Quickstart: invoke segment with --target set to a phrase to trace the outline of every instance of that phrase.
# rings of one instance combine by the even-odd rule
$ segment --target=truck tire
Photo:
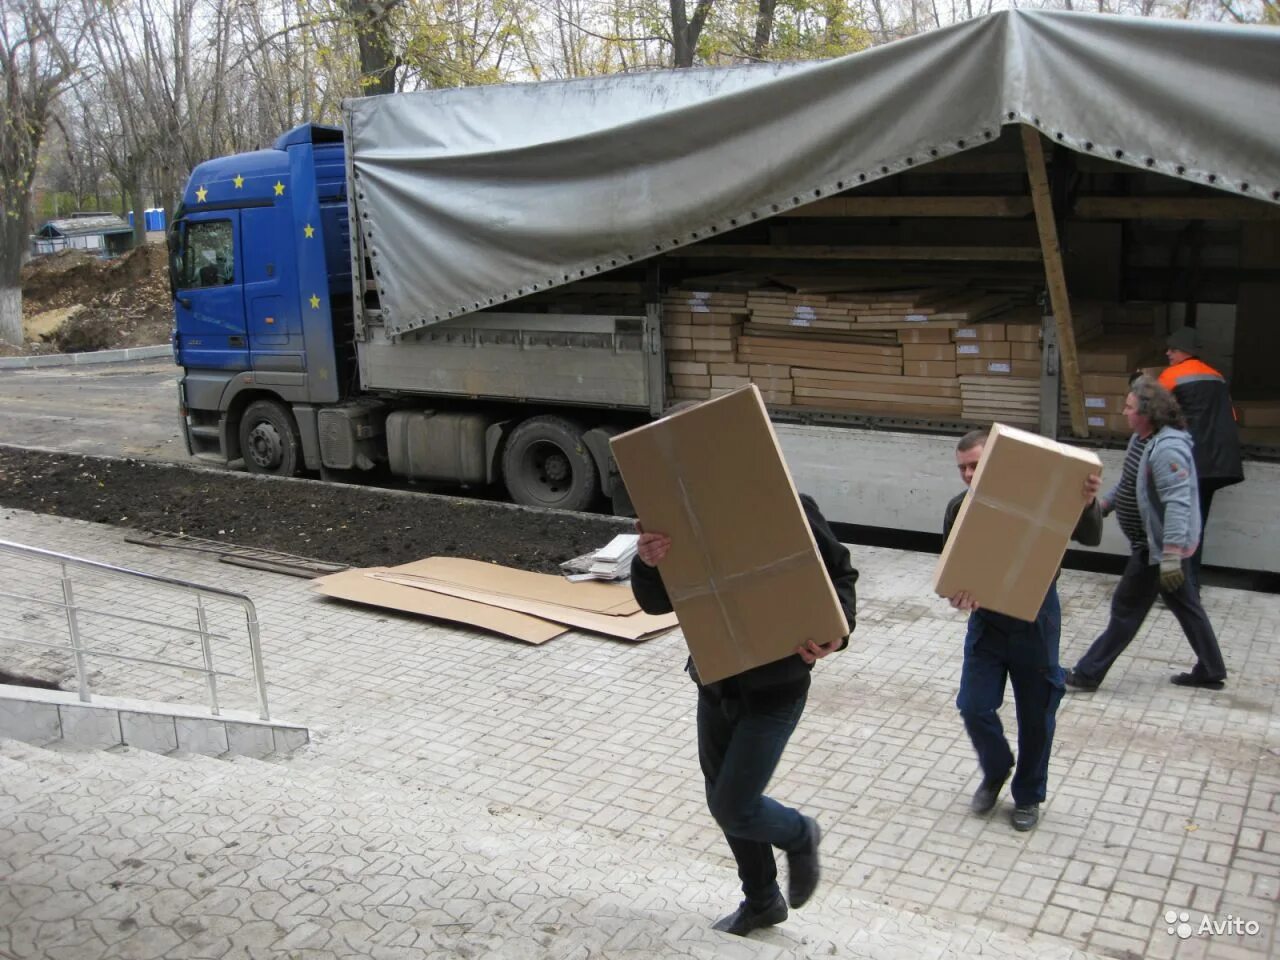
[[[249,405],[242,416],[239,425],[240,447],[246,469],[249,473],[283,476],[295,476],[299,471],[301,445],[298,429],[290,411],[278,402],[270,400],[258,400]]]
[[[527,419],[511,430],[502,457],[502,472],[507,491],[515,502],[525,505],[580,511],[589,508],[599,495],[598,472],[594,461],[583,440],[581,427],[561,417],[545,415]]]

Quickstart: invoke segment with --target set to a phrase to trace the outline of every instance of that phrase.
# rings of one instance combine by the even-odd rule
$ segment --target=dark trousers
[[[1211,680],[1225,679],[1226,670],[1214,631],[1200,602],[1198,588],[1189,576],[1190,560],[1183,559],[1183,571],[1189,575],[1183,585],[1175,592],[1165,592],[1160,589],[1158,564],[1150,564],[1148,548],[1133,548],[1112,600],[1109,624],[1077,663],[1075,670],[1086,681],[1101,683],[1115,661],[1131,642],[1142,625],[1158,594],[1163,596],[1165,603],[1178,621],[1198,660],[1191,672],[1198,677]]]
[[[1201,584],[1200,573],[1201,564],[1209,513],[1214,496],[1218,487],[1216,481],[1204,481],[1199,484],[1198,490],[1201,521],[1201,537],[1196,549],[1190,560],[1190,565],[1188,569],[1188,577],[1193,581],[1198,597]]]
[[[745,898],[754,905],[765,905],[779,893],[773,846],[787,850],[800,848],[808,834],[801,813],[763,795],[803,711],[808,693],[758,702],[722,697],[718,686],[699,687],[697,726],[700,764],[705,778],[708,808],[725,835],[736,862]]]
[[[957,705],[974,748],[985,780],[1001,781],[1015,765],[1015,758],[1006,739],[998,713],[1007,681],[1012,685],[1018,726],[1018,754],[1010,791],[1016,805],[1036,804],[1045,801],[1049,760],[1056,723],[1056,712],[1065,689],[1059,654],[1061,619],[1056,583],[1050,589],[1034,623],[982,610],[970,615]]]

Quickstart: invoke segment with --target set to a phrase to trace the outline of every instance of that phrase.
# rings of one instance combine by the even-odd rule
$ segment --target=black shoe
[[[1070,669],[1066,671],[1064,681],[1067,687],[1080,691],[1087,692],[1092,692],[1097,690],[1100,684],[1097,682],[1084,677],[1074,669]]]
[[[712,929],[738,936],[745,936],[757,929],[773,926],[785,920],[788,915],[787,905],[779,892],[767,905],[758,908],[753,906],[746,900],[742,901],[737,910],[713,924]]]
[[[970,808],[973,813],[980,815],[990,812],[995,805],[999,794],[1010,774],[1007,772],[997,779],[984,779],[971,799]]]
[[[1011,816],[1012,824],[1016,831],[1025,832],[1034,828],[1038,822],[1039,817],[1038,804],[1016,806]]]
[[[1224,679],[1211,679],[1197,675],[1193,672],[1175,674],[1170,681],[1175,685],[1190,687],[1200,687],[1217,690],[1224,689]]]
[[[820,876],[818,849],[822,833],[815,819],[805,816],[806,838],[803,846],[797,851],[787,851],[789,872],[788,879],[788,900],[792,909],[798,909],[806,903],[816,889]]]

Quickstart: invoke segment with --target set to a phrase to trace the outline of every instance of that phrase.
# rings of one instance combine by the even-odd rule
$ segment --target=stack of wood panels
[[[1123,411],[1129,388],[1130,373],[1084,373],[1082,379],[1086,420],[1091,433],[1095,432],[1114,435],[1127,435],[1130,431]],[[1069,410],[1064,392],[1061,410],[1069,422]]]
[[[933,288],[875,294],[864,292],[836,295],[839,300],[848,303],[856,318],[856,329],[901,329],[904,325],[921,323],[954,325],[974,322],[1007,309],[1010,305],[1009,296],[1002,294],[988,294],[978,291],[961,291]]]
[[[1162,359],[1159,355],[1153,336],[1119,334],[1104,336],[1077,350],[1080,369],[1086,373],[1131,373],[1141,367],[1161,364]]]
[[[747,295],[746,305],[750,313],[749,333],[756,335],[768,335],[775,332],[788,333],[794,330],[822,332],[849,332],[855,317],[847,304],[842,304],[832,297],[821,294],[803,294],[769,290],[752,290]]]
[[[961,375],[959,379],[963,419],[984,423],[996,421],[1013,425],[1034,428],[1039,425],[1040,403],[1040,383],[1038,379],[1018,378],[1005,376]]]
[[[793,370],[795,405],[852,410],[871,414],[905,416],[956,418],[961,415],[961,398],[959,380],[943,377],[910,377],[897,374],[865,373],[826,369],[797,368]]]
[[[890,290],[840,289],[834,284],[801,292],[757,289],[745,293],[673,294],[664,300],[665,332],[674,398],[702,398],[754,382],[768,404],[851,410],[873,414],[947,418],[960,418],[964,410],[960,374],[1037,378],[1039,374],[1039,323],[1010,325],[984,322],[990,315],[1007,311],[1020,299],[1009,292],[990,293],[935,285]],[[718,342],[733,345],[733,355],[714,356],[707,337],[697,336],[715,317],[727,331]],[[745,325],[738,329],[744,309],[750,313]]]
[[[663,301],[663,339],[671,387],[671,396],[675,399],[705,399],[746,384],[746,371],[736,358],[737,342],[748,314],[745,294],[732,292],[696,292],[673,290]]]

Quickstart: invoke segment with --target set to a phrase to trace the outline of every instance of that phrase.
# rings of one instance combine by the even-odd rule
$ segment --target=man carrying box
[[[782,922],[788,916],[788,899],[792,908],[800,908],[813,893],[819,878],[818,847],[821,835],[816,820],[763,795],[806,704],[813,663],[848,644],[847,637],[824,644],[810,640],[789,656],[713,683],[702,684],[691,657],[684,667],[698,686],[697,731],[700,764],[705,780],[708,808],[725,835],[737,865],[745,899],[735,911],[714,924],[714,929],[740,936]],[[855,623],[855,584],[858,576],[846,547],[840,544],[813,499],[803,494],[799,499],[851,633]],[[671,612],[673,608],[659,568],[671,547],[671,538],[660,532],[641,531],[631,570],[632,592],[644,612]],[[774,846],[786,851],[789,869],[787,901],[783,899],[777,881]]]
[[[1015,805],[1011,823],[1017,831],[1030,831],[1039,820],[1039,805],[1046,799],[1047,775],[1058,706],[1064,691],[1063,674],[1059,661],[1061,615],[1055,577],[1043,599],[1033,622],[980,608],[969,591],[958,592],[949,598],[953,608],[970,611],[957,706],[978,756],[983,779],[969,806],[975,814],[986,814],[994,807],[1001,789],[1013,771],[1011,790]],[[1088,477],[1083,488],[1083,511],[1070,538],[1091,547],[1101,542],[1102,515],[1095,499],[1102,481],[1096,474]],[[988,431],[978,430],[961,437],[956,452],[956,461],[966,488],[971,486],[988,439]],[[1018,754],[1015,761],[997,712],[1003,701],[1006,678],[1012,683],[1018,726]],[[944,517],[944,537],[950,535],[968,491],[949,502]]]
[[[1191,439],[1176,400],[1169,391],[1149,377],[1138,377],[1126,399],[1125,415],[1132,430],[1121,479],[1101,500],[1104,513],[1114,512],[1130,543],[1131,555],[1113,596],[1109,624],[1067,675],[1066,685],[1082,691],[1096,691],[1114,662],[1136,636],[1159,593],[1179,622],[1198,660],[1191,671],[1171,677],[1174,685],[1222,689],[1227,673],[1215,634],[1199,599],[1198,586],[1189,573],[1202,530],[1197,497],[1197,477]]]

